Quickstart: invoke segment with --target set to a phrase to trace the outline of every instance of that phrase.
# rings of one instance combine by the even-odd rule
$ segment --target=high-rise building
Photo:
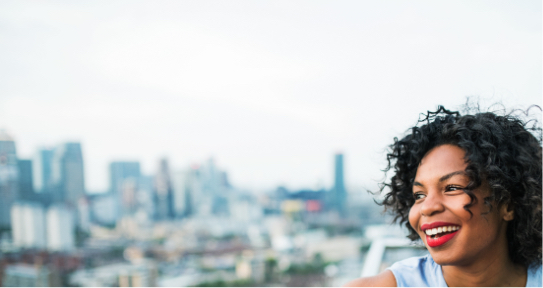
[[[34,196],[33,182],[32,171],[32,160],[26,160],[18,159],[18,170],[19,176],[18,180],[19,184],[18,191],[19,189],[19,197],[21,200],[32,201],[38,200]]]
[[[200,178],[202,189],[202,193],[201,198],[203,199],[204,207],[209,205],[211,213],[218,215],[228,215],[229,213],[228,207],[229,207],[228,201],[229,197],[230,185],[228,181],[227,173],[218,169],[213,158],[210,158],[205,165],[200,168]]]
[[[137,195],[139,180],[141,176],[140,167],[140,162],[122,162],[118,161],[110,163],[109,169],[110,175],[110,192],[114,196],[118,203],[118,213],[117,217],[133,213],[137,207]]]
[[[44,210],[41,204],[30,202],[18,202],[13,204],[11,211],[12,230],[13,242],[15,246],[25,248],[31,248],[42,249],[46,247],[45,215]]]
[[[75,246],[74,231],[75,233],[74,218],[74,212],[67,206],[60,204],[55,204],[50,206],[46,213],[46,221],[47,249],[55,251],[67,251],[72,250]]]
[[[110,190],[113,194],[117,194],[122,188],[123,183],[125,179],[130,178],[137,179],[141,176],[140,167],[140,162],[135,162],[118,161],[114,162],[111,162],[109,167],[110,177]]]
[[[197,173],[192,169],[187,170],[177,171],[172,174],[172,178],[173,198],[174,206],[173,204],[174,212],[176,217],[185,217],[190,216],[193,212],[193,196],[197,190],[196,184],[198,185]]]
[[[346,200],[347,194],[345,189],[344,180],[344,171],[343,154],[339,153],[335,155],[334,183],[334,186],[331,192],[329,203],[330,209],[337,211],[341,215],[346,215]]]
[[[64,202],[75,206],[80,197],[85,196],[84,179],[84,168],[81,147],[80,143],[65,143],[55,150],[52,163],[52,177],[54,185],[53,198],[53,202]]]
[[[161,159],[159,166],[159,170],[155,177],[155,200],[156,210],[155,218],[158,220],[170,219],[174,217],[173,200],[173,194],[170,175],[169,167],[167,159]]]
[[[15,143],[12,137],[11,137],[4,131],[0,129],[0,228],[8,228],[11,224],[11,217],[10,213],[11,207],[18,198],[18,165],[16,153]]]
[[[52,189],[53,184],[52,173],[52,164],[54,153],[54,149],[50,149],[42,148],[44,149],[39,149],[33,159],[32,169],[33,173],[33,183],[34,191],[39,194],[43,194],[50,193]]]

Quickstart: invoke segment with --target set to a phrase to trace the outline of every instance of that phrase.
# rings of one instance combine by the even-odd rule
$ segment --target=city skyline
[[[212,157],[229,175],[234,185],[251,189],[271,189],[279,184],[295,189],[333,186],[333,154],[341,150],[345,156],[345,182],[347,186],[373,185],[383,178],[386,146],[416,121],[419,114],[442,104],[454,110],[464,104],[466,96],[481,97],[484,106],[501,101],[509,108],[526,108],[532,104],[541,105],[541,3],[537,1],[513,2],[458,1],[445,3],[428,1],[342,2],[237,2],[233,3],[164,1],[154,5],[144,2],[97,2],[93,5],[67,2],[39,3],[5,1],[0,4],[0,64],[0,126],[16,139],[19,158],[32,159],[37,148],[67,142],[80,142],[84,154],[87,191],[98,192],[108,190],[108,164],[113,161],[139,161],[144,175],[157,171],[159,158],[167,157],[173,168],[182,168]]]

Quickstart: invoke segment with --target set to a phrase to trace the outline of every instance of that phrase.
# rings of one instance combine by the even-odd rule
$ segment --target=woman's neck
[[[443,276],[448,286],[478,286],[495,287],[500,286],[504,287],[509,286],[524,287],[527,282],[527,268],[512,262],[507,252],[507,248],[505,251],[494,251],[485,257],[466,265],[450,265],[442,266]]]

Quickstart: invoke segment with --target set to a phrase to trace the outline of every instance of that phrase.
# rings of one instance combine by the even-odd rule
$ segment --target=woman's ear
[[[504,220],[506,221],[510,221],[514,219],[514,211],[512,206],[510,203],[506,203],[501,205],[501,211],[500,211]]]

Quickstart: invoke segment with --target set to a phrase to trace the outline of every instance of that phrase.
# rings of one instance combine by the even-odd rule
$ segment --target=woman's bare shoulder
[[[397,285],[396,280],[393,274],[390,270],[385,270],[379,274],[371,277],[367,277],[356,279],[348,283],[343,287],[396,287]]]

